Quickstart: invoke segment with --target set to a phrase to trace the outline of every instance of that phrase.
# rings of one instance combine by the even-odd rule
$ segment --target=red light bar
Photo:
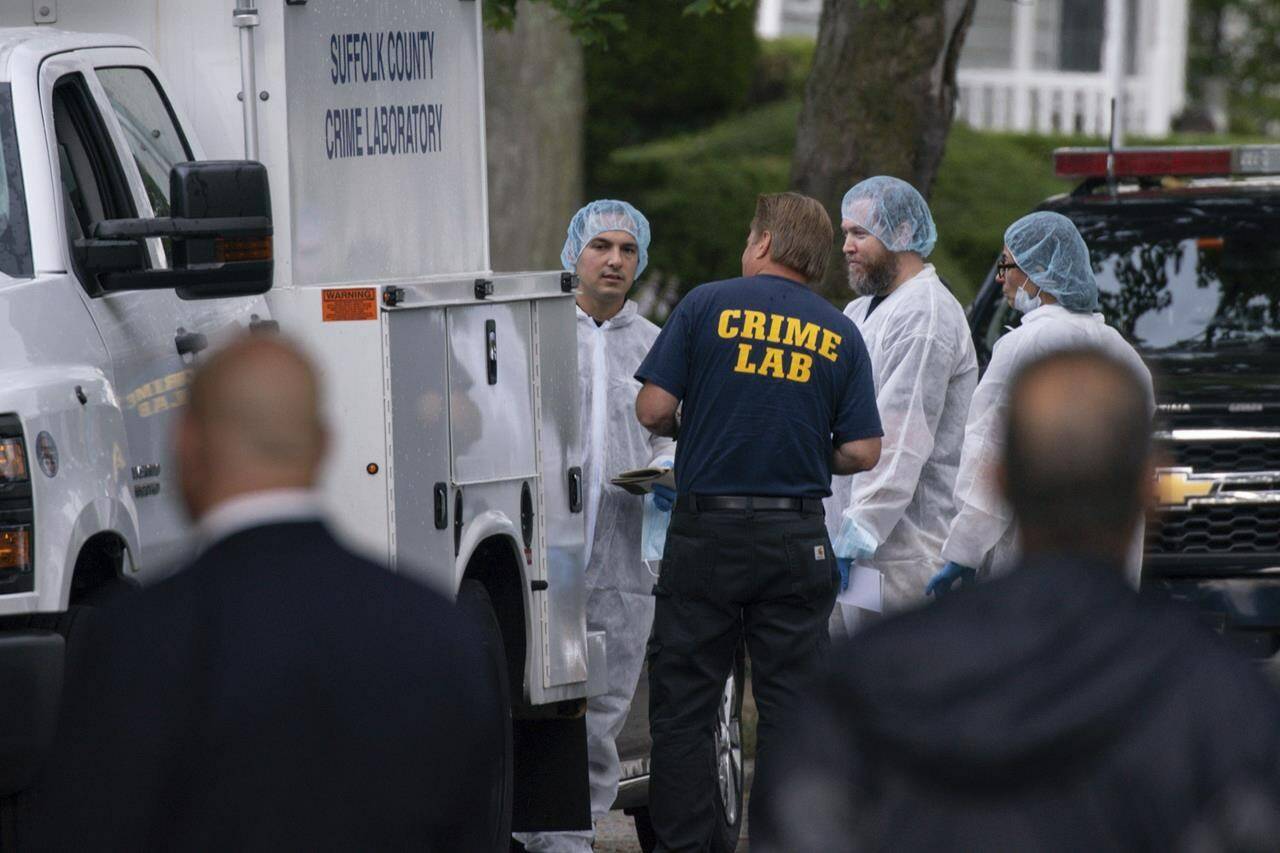
[[[1280,175],[1280,145],[1247,145],[1228,147],[1199,146],[1119,149],[1115,152],[1115,174],[1117,178],[1142,177],[1226,177],[1256,175]],[[1061,178],[1089,179],[1107,177],[1107,148],[1063,148],[1054,152],[1055,175]]]
[[[1115,175],[1120,178],[1178,176],[1188,177],[1229,176],[1233,174],[1233,148],[1186,147],[1182,148],[1168,148],[1118,149],[1115,153]],[[1060,149],[1054,152],[1055,176],[1062,178],[1107,178],[1107,148],[1078,148],[1073,149]]]

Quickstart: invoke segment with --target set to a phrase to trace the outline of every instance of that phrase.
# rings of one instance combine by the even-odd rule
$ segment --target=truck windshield
[[[1280,239],[1280,210],[1264,200],[1249,204],[1201,205],[1134,216],[1076,220],[1091,249],[1091,259],[1099,287],[1101,308],[1109,323],[1119,330],[1139,349],[1152,354],[1168,351],[1204,351],[1262,345],[1271,346],[1280,332]]]
[[[12,277],[31,277],[33,272],[27,217],[16,133],[13,122],[13,109],[10,85],[4,82],[0,87],[0,273]]]

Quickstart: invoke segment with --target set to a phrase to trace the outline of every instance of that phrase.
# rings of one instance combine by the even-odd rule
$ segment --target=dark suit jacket
[[[217,543],[181,573],[95,616],[85,654],[70,676],[57,749],[34,799],[35,833],[31,846],[40,849],[478,849],[501,743],[496,692],[482,653],[478,630],[436,593],[346,551],[318,521],[249,528]]]
[[[1181,611],[1161,602],[1141,599],[1122,582],[1120,568],[1067,558],[1041,558],[1003,578],[949,595],[935,604],[888,619],[832,650],[832,666],[803,702],[802,718],[757,775],[751,824],[753,848],[801,853],[849,850],[1133,851],[1138,850],[1275,850],[1280,842],[1280,698],[1252,665]]]

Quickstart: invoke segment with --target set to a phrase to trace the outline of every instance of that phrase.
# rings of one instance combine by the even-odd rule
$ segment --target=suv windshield
[[[5,83],[0,85],[0,274],[16,277],[30,277],[33,273],[32,261],[25,202],[16,135],[13,123],[13,109],[10,86]]]
[[[1280,208],[1257,200],[1252,204],[1229,203],[1220,211],[1207,204],[1163,210],[1163,216],[1075,218],[1090,248],[1103,313],[1137,348],[1152,354],[1168,351],[1208,351],[1270,342],[1280,330]]]
[[[1108,322],[1144,353],[1155,356],[1169,352],[1206,352],[1254,347],[1275,347],[1280,335],[1280,199],[1273,196],[1228,197],[1062,210],[1076,223],[1089,246],[1102,311]],[[1001,300],[983,335],[987,350],[1009,325],[1017,325],[1018,315]]]

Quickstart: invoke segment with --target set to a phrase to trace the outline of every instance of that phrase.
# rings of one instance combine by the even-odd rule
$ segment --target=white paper
[[[837,603],[857,607],[878,613],[883,611],[883,599],[882,592],[883,578],[881,572],[869,566],[854,563],[851,567],[848,588],[837,596]]]

